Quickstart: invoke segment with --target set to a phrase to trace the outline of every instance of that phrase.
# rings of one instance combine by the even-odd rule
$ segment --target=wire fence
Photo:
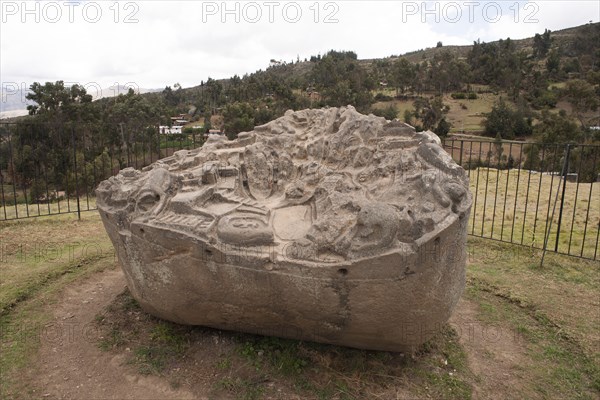
[[[468,172],[473,198],[469,234],[472,235],[588,259],[597,260],[600,234],[600,145],[567,145],[449,138],[443,142],[444,149]],[[127,167],[139,169],[179,150],[197,148],[204,143],[204,132],[170,135],[161,134],[157,127],[144,127],[127,125],[95,126],[62,124],[56,125],[25,123],[0,124],[0,221],[96,210],[94,189],[100,182]]]

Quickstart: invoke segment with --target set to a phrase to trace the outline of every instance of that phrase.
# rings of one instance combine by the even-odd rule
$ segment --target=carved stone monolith
[[[379,350],[407,351],[429,339],[449,318],[465,286],[466,230],[472,200],[465,171],[444,151],[437,136],[430,132],[417,132],[407,124],[370,115],[366,117],[350,107],[288,111],[285,116],[240,135],[234,141],[212,134],[201,149],[179,151],[139,171],[129,168],[98,185],[97,204],[106,229],[117,251],[131,293],[145,311],[174,322]]]

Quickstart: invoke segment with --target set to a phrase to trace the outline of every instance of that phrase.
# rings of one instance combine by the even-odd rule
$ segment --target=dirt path
[[[56,303],[51,306],[53,319],[42,336],[42,341],[37,364],[31,371],[29,378],[35,390],[36,397],[55,399],[197,399],[204,398],[181,389],[173,390],[170,385],[159,377],[149,376],[140,376],[134,368],[126,364],[124,355],[113,355],[98,348],[98,333],[94,323],[96,315],[111,303],[125,288],[125,280],[121,269],[117,269],[96,274],[66,289]]]
[[[473,385],[473,399],[502,400],[509,398],[523,398],[523,377],[519,375],[524,368],[527,359],[524,355],[526,350],[522,337],[515,331],[502,324],[495,324],[487,325],[480,322],[477,317],[478,312],[477,305],[462,298],[449,322],[459,335],[459,340],[467,355],[469,369],[475,375]]]
[[[114,301],[115,297],[125,289],[125,280],[120,268],[93,275],[75,285],[65,289],[57,301],[48,307],[53,319],[43,336],[40,350],[36,364],[24,378],[33,384],[29,386],[35,388],[34,397],[53,399],[208,399],[204,394],[191,392],[185,387],[172,388],[166,379],[156,376],[141,376],[134,366],[126,364],[126,354],[115,354],[98,349],[99,335],[95,322],[96,316]],[[450,322],[459,335],[461,343],[467,354],[469,367],[474,375],[473,394],[475,399],[492,399],[517,398],[521,392],[519,365],[524,362],[524,346],[516,335],[501,326],[484,325],[477,321],[477,305],[462,299]]]

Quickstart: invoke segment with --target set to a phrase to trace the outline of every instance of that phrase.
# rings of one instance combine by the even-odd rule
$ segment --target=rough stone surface
[[[430,132],[417,133],[407,124],[370,115],[366,116],[349,107],[287,112],[285,116],[241,135],[234,141],[212,135],[201,149],[180,151],[141,170],[126,169],[101,184],[97,190],[97,203],[105,226],[119,256],[131,292],[147,312],[174,322],[381,350],[406,351],[424,342],[449,318],[464,289],[466,227],[472,201],[466,174],[441,147],[439,138]]]

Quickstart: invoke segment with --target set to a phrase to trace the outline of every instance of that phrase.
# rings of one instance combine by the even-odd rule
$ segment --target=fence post
[[[464,140],[461,139],[460,144],[461,142],[460,147],[459,164],[460,167],[463,167],[462,163],[463,161],[463,154]]]
[[[80,221],[81,217],[80,201],[78,181],[77,168],[77,161],[75,134],[74,130],[74,126],[72,124],[71,129],[71,136],[73,152],[74,162],[75,185],[78,218]]]
[[[157,160],[160,160],[161,158],[161,135],[160,126],[158,126],[157,131]]]
[[[571,144],[567,144],[566,152],[565,156],[565,160],[563,164],[563,169],[561,174],[563,182],[560,207],[559,212],[559,216],[557,226],[557,232],[554,252],[558,252],[559,241],[561,225],[563,213],[564,203],[566,191],[567,177],[569,166],[570,156]]]

